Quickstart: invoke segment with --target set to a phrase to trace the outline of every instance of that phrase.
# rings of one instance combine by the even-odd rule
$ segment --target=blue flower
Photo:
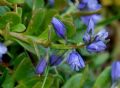
[[[78,9],[83,10],[86,8],[87,4],[87,2],[90,0],[81,0],[78,6]]]
[[[48,0],[49,5],[52,7],[54,6],[55,1],[53,0]]]
[[[0,43],[0,61],[1,63],[3,54],[6,54],[7,52],[7,47],[2,43]]]
[[[92,53],[93,52],[94,53],[101,52],[105,50],[107,46],[106,45],[103,41],[96,41],[98,42],[94,42],[90,44],[86,47],[88,52]]]
[[[120,61],[114,61],[112,64],[111,73],[112,81],[114,82],[118,80],[119,78],[120,80]]]
[[[63,57],[59,56],[53,54],[50,56],[50,60],[49,58],[50,62],[49,60],[51,66],[56,66],[60,64],[62,60],[62,58]]]
[[[73,70],[77,71],[81,70],[80,69],[85,67],[85,64],[82,58],[79,53],[74,50],[71,52],[70,52],[67,58],[67,62]]]
[[[103,41],[107,38],[109,34],[108,33],[108,32],[104,29],[99,32],[98,33],[95,37],[95,41],[98,41],[103,40]]]
[[[46,59],[42,58],[39,62],[36,68],[36,74],[40,74],[39,75],[43,74],[47,66],[47,62]]]
[[[89,11],[93,11],[98,10],[102,7],[101,6],[98,2],[98,0],[89,0],[87,4]]]
[[[78,9],[83,10],[93,11],[98,10],[102,7],[101,6],[98,2],[98,0],[81,0],[78,6]]]
[[[87,29],[87,33],[91,34],[92,36],[94,33],[94,29],[95,25],[93,20],[92,17],[89,21],[89,23]]]
[[[61,21],[54,17],[53,16],[52,22],[51,22],[57,35],[60,37],[65,39],[66,29],[64,25]]]
[[[94,15],[86,16],[82,16],[81,19],[83,23],[84,23],[87,27],[91,18],[92,18],[92,19],[94,23],[95,24],[96,24],[101,21],[102,17],[101,15],[95,14]]]
[[[4,54],[7,53],[7,48],[4,44],[0,43],[0,54]]]
[[[89,35],[87,32],[83,35],[83,40],[86,44],[90,43],[91,39],[90,33]]]

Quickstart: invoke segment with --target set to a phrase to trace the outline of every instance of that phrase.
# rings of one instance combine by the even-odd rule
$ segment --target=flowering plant
[[[113,58],[119,58],[119,43],[120,45],[119,38],[119,20],[120,16],[119,14],[119,10],[116,10],[111,6],[114,4],[108,0],[105,3],[105,0],[0,0],[0,88],[110,88],[110,87],[114,88],[119,87],[120,71],[119,72],[120,61],[116,59],[113,63]],[[113,6],[119,9],[119,4]],[[108,7],[112,7],[110,8],[114,11],[109,11]],[[117,15],[114,13],[118,13]]]

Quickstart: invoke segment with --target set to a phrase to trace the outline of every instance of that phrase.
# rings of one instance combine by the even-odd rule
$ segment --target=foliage
[[[115,59],[119,58],[120,50],[120,32],[119,23],[120,15],[119,8],[120,10],[120,5],[118,0],[112,0],[113,3],[108,0],[100,0],[100,2],[104,7],[100,10],[88,12],[86,11],[80,11],[76,8],[78,3],[77,0],[71,0],[72,2],[69,0],[55,0],[54,6],[49,6],[49,0],[0,0],[0,42],[4,43],[7,46],[8,50],[7,54],[3,55],[2,62],[0,62],[0,88],[110,88],[112,84],[110,73],[111,71],[111,62]],[[95,30],[96,34],[102,28],[106,27],[109,34],[110,41],[106,41],[107,45],[106,51],[99,53],[91,53],[87,52],[84,44],[82,38],[87,29],[79,17],[84,16],[92,14],[101,14],[103,17],[101,21],[96,24]],[[63,55],[63,59],[62,63],[57,66],[52,66],[48,63],[47,69],[45,71],[43,75],[38,75],[35,73],[37,65],[41,57],[45,57],[49,61],[48,57],[53,53],[57,55]],[[66,58],[69,52],[74,49],[80,53],[82,58],[84,58],[86,64],[85,68],[81,69],[78,71],[73,71],[66,62]],[[51,23],[52,17],[55,17],[62,21],[65,26],[66,30],[66,34],[67,38],[65,40],[56,35],[54,28]]]

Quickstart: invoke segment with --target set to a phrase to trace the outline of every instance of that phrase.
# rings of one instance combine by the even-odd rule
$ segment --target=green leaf
[[[83,88],[86,81],[89,75],[88,76],[89,70],[87,65],[86,68],[84,70],[81,74],[77,74],[70,78],[63,87],[64,88]]]
[[[67,36],[68,38],[73,36],[74,34],[75,36],[76,30],[76,29],[73,23],[73,20],[70,18],[65,18],[67,19],[63,18],[62,20],[65,25],[65,26],[67,30]]]
[[[25,0],[25,4],[27,4],[29,8],[31,8],[32,10],[33,4],[33,0]]]
[[[46,40],[48,40],[48,33],[51,33],[51,41],[54,41],[59,39],[54,30],[55,29],[51,29],[51,25],[49,26],[47,26],[49,27],[45,29],[39,36],[39,38]]]
[[[86,80],[87,80],[89,75],[88,76],[89,70],[88,65],[87,65],[82,74],[81,81],[80,79],[80,84],[79,88],[83,88],[84,85]]]
[[[0,16],[3,16],[5,13],[10,11],[10,8],[7,6],[0,6]]]
[[[16,39],[14,40],[16,41],[23,47],[30,52],[33,52],[31,53],[35,54],[35,50],[34,50],[33,46],[26,43]]]
[[[24,0],[6,0],[9,2],[15,4],[15,3],[19,4],[24,3]]]
[[[14,72],[14,73],[13,77],[17,80],[19,81],[25,79],[30,78],[34,76],[34,68],[30,60],[30,58],[26,57],[20,59],[22,59],[22,60],[16,68]]]
[[[52,17],[59,12],[53,9],[49,9],[51,10],[46,10],[46,12],[44,20],[41,26],[39,27],[45,30],[39,35],[39,38],[46,39],[47,40],[48,38],[48,34],[49,30],[51,31],[51,39],[52,41],[57,40],[58,40],[58,38],[53,28],[50,27],[53,26],[49,24],[51,24]]]
[[[12,27],[11,30],[11,31],[16,32],[24,32],[26,28],[25,25],[20,23],[21,24],[18,24]]]
[[[50,10],[46,10],[45,13],[46,13],[45,16],[44,20],[40,27],[40,29],[41,27],[43,31],[44,30],[48,28],[48,25],[52,24],[51,23],[51,21],[54,15],[58,14],[58,11],[54,9],[48,9]]]
[[[106,19],[105,19],[99,23],[98,24],[97,26],[106,25],[110,24],[114,21],[120,19],[120,14],[113,16]]]
[[[13,60],[11,64],[14,65],[14,69],[16,69],[19,64],[23,59],[25,56],[26,58],[26,54],[24,53],[22,53],[18,55],[14,61]]]
[[[15,88],[33,88],[33,87],[37,82],[41,82],[43,79],[43,78],[35,76],[34,77],[26,79],[20,81],[18,86]]]
[[[15,88],[38,88],[42,86],[43,82],[45,76],[35,76],[33,77],[28,79],[22,80],[20,81],[18,86]],[[52,83],[53,85],[54,78],[50,76],[48,76],[45,84],[44,88],[51,88]]]
[[[93,88],[103,88],[104,87],[111,82],[111,81],[110,77],[111,79],[110,72],[111,68],[109,67],[107,67],[98,77],[95,82]]]
[[[80,83],[79,85],[82,75],[83,74],[75,74],[77,75],[73,75],[65,84],[62,88],[80,88]]]
[[[53,85],[54,78],[48,77],[44,86],[44,88],[51,88],[52,83]],[[39,88],[37,87],[42,86],[43,82],[42,79],[41,82],[37,82],[33,87],[34,88]]]
[[[22,16],[22,8],[21,7],[17,7],[17,13],[18,13],[21,18]]]
[[[34,11],[36,9],[40,9],[38,8],[44,7],[44,0],[35,0],[34,2],[33,9],[34,7]]]
[[[34,12],[30,22],[27,29],[26,33],[29,34],[37,35],[40,34],[43,29],[41,28],[40,27],[45,17],[45,9],[41,9],[37,10]]]
[[[2,88],[14,88],[14,83],[15,81],[11,75],[7,74],[7,75],[4,82],[3,81]]]
[[[19,15],[13,12],[9,12],[7,13],[0,18],[0,28],[4,28],[8,22],[10,25],[10,27],[12,27],[20,23],[21,21]]]
[[[102,53],[98,55],[93,58],[93,62],[94,62],[96,66],[99,66],[106,62],[109,58],[109,53],[105,52],[107,53]]]

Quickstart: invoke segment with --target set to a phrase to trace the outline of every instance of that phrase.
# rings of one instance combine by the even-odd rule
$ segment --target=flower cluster
[[[97,0],[81,0],[80,4],[78,5],[78,9],[82,10],[91,11],[95,11],[100,9],[101,7],[101,5],[99,4]],[[101,19],[102,18],[101,15],[97,14],[93,14],[93,15],[86,16],[82,16],[81,18],[84,23],[84,24],[88,25],[89,24],[89,20],[92,19],[92,20],[94,23],[94,24],[98,23]]]
[[[78,6],[78,9],[83,10],[93,11],[94,10],[98,10],[102,7],[101,6],[98,2],[97,0],[80,0],[80,2]]]
[[[2,43],[0,43],[0,62],[2,62],[2,58],[3,54],[6,54],[7,52],[7,47]]]
[[[106,46],[105,42],[107,37],[108,37],[108,33],[105,29],[103,30],[102,30],[96,34],[94,34],[94,31],[96,23],[97,23],[101,20],[101,16],[98,14],[92,14],[94,15],[86,16],[82,16],[81,18],[84,23],[87,27],[87,30],[84,35],[83,38],[84,43],[88,46],[86,46],[88,52],[101,52],[105,50],[107,46]],[[79,53],[74,49],[69,53],[68,54],[67,59],[67,63],[70,65],[71,69],[76,70],[74,71],[79,71],[80,69],[85,67],[85,64],[83,59]],[[64,24],[58,19],[54,17],[53,16],[51,23],[54,29],[54,30],[58,37],[65,39],[66,39],[66,28]],[[101,6],[97,1],[98,0],[81,0],[81,1],[78,7],[80,10],[84,10],[93,11],[98,10],[102,7]],[[50,66],[55,66],[59,65],[62,60],[61,58],[63,57],[59,56],[53,54],[53,55],[50,56],[49,60]],[[46,67],[48,62],[47,63],[46,59],[41,59],[37,67],[36,72],[36,73],[41,74],[43,73]]]
[[[92,52],[94,52],[95,53],[104,51],[106,48],[107,47],[105,43],[106,39],[108,36],[108,32],[104,29],[99,32],[95,36],[94,31],[96,23],[98,23],[101,19],[103,17],[98,14],[92,14],[94,15],[86,16],[82,16],[81,18],[83,23],[87,26],[87,30],[84,35],[83,38],[83,40],[87,46],[86,47],[87,51],[91,53]],[[80,4],[79,3],[79,8],[80,10],[84,10],[93,11],[98,10],[102,7],[101,6],[98,2],[97,0],[82,0]]]
[[[67,62],[73,70],[78,71],[82,68],[86,67],[85,66],[85,64],[82,58],[78,52],[74,50],[73,50],[68,54],[67,61]],[[52,23],[55,31],[58,36],[64,39],[65,39],[65,38],[66,34],[65,36],[66,32],[66,29],[64,25],[61,21],[54,17],[52,20]],[[54,58],[53,62],[55,60]],[[52,59],[52,58],[51,57],[51,59]]]

